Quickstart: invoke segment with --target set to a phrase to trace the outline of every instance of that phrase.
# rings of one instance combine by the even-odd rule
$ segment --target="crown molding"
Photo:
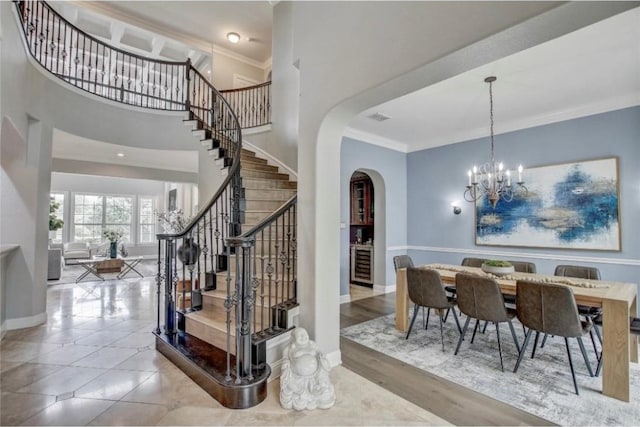
[[[615,97],[609,98],[591,103],[580,105],[560,111],[555,111],[501,123],[501,130],[494,135],[502,134],[574,119],[636,106],[640,105],[640,92],[634,92]],[[424,150],[450,144],[464,142],[480,138],[488,137],[486,126],[484,127],[460,132],[447,136],[429,138],[428,145],[424,143],[410,148],[407,152],[412,152]]]
[[[349,127],[347,127],[343,133],[343,137],[346,137],[386,148],[405,153],[409,152],[408,145],[385,137],[380,136],[367,132]]]
[[[210,50],[213,54],[219,54],[246,64],[265,70],[265,64],[267,61],[271,61],[271,58],[264,62],[260,62],[229,50],[218,45],[212,43]]]

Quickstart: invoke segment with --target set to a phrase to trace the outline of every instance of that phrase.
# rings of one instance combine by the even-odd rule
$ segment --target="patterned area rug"
[[[77,277],[86,271],[82,266],[72,264],[64,266],[60,280],[47,280],[47,286],[70,283],[75,283]],[[134,268],[145,277],[154,276],[157,272],[157,260],[151,259],[140,261],[140,263]],[[89,273],[80,283],[95,281],[101,281],[97,277]],[[141,277],[133,271],[132,271],[122,278],[123,280],[130,279],[138,279]],[[103,273],[102,276],[107,280],[116,280],[118,273]]]
[[[505,371],[501,372],[495,327],[491,324],[483,335],[479,331],[472,345],[470,342],[474,321],[471,322],[465,339],[457,356],[453,355],[459,334],[451,315],[444,325],[444,353],[441,345],[438,318],[432,313],[427,330],[420,326],[423,313],[419,313],[409,339],[405,341],[405,334],[395,329],[393,314],[342,329],[342,336],[431,373],[561,425],[640,425],[640,364],[631,364],[631,402],[627,403],[602,395],[602,377],[589,377],[577,340],[569,339],[580,395],[574,392],[564,339],[559,337],[549,338],[544,348],[538,348],[534,359],[530,358],[533,345],[533,335],[517,374],[513,372],[518,354],[507,324],[500,325],[500,336],[502,345]],[[585,336],[584,341],[594,372],[596,363],[592,342]],[[520,344],[524,338],[522,327],[515,319],[514,325]],[[466,317],[460,315],[462,327]]]

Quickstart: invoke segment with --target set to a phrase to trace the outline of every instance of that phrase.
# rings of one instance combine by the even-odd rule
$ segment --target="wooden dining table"
[[[637,285],[632,283],[575,279],[576,286],[563,283],[571,280],[570,278],[526,273],[513,273],[512,277],[563,284],[571,287],[577,304],[594,307],[601,307],[603,311],[603,367],[602,372],[603,394],[628,402],[630,398],[630,362],[638,363],[638,338],[629,332],[629,316],[636,317]],[[406,332],[409,326],[409,301],[407,289],[406,269],[398,269],[396,287],[396,329]],[[429,268],[439,271],[443,284],[455,286],[455,275],[462,271],[480,275],[488,276],[479,268],[439,264],[429,264],[417,268]],[[516,279],[496,278],[503,294],[516,295]]]

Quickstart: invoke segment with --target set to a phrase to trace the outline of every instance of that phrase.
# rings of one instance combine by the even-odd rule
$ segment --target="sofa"
[[[70,242],[65,244],[64,245],[63,256],[66,264],[71,264],[75,261],[81,259],[91,259],[91,253],[89,244],[85,242]]]

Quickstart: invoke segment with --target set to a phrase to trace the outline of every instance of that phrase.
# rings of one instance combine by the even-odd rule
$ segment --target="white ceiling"
[[[640,104],[640,8],[636,8],[551,41],[513,55],[413,93],[366,110],[351,121],[347,135],[361,138],[403,151],[414,151],[486,136],[489,132],[489,88],[484,78],[491,75],[497,76],[497,81],[493,84],[495,129],[496,134]],[[376,113],[391,116],[390,120],[378,122],[366,117]]]
[[[499,79],[493,84],[496,134],[640,104],[640,8],[636,8],[559,38],[367,110],[352,120],[345,134],[402,151],[414,151],[486,136],[489,132],[489,105],[488,86],[484,81],[485,76],[494,75]],[[104,2],[106,6],[123,14],[134,14],[138,20],[169,28],[178,39],[182,33],[184,41],[197,34],[185,35],[185,29],[197,27],[209,28],[208,38],[261,62],[271,53],[271,5],[267,2]],[[89,150],[73,148],[73,142],[87,144],[79,138],[66,134],[65,138],[54,137],[54,157],[77,156],[81,150],[86,157],[91,152],[99,153],[99,159],[84,159],[105,162],[109,154],[98,150],[97,141],[90,141],[94,146]],[[141,160],[158,162],[147,167],[169,167],[175,164],[175,152],[165,153],[157,152],[153,156],[141,153]],[[261,43],[231,45],[222,39],[227,31],[236,31],[244,37],[256,37]],[[375,113],[387,114],[392,119],[382,122],[376,122],[366,117]],[[126,150],[130,148],[109,144],[105,150]],[[135,158],[135,154],[130,153],[125,159]]]
[[[159,150],[138,148],[102,142],[81,137],[54,129],[52,154],[53,158],[67,159],[121,165],[198,173],[198,151],[168,150]],[[119,157],[116,153],[123,153],[125,157]]]
[[[104,1],[100,2],[80,2],[82,6],[107,15],[172,38],[190,42],[193,46],[211,51],[212,47],[229,51],[259,63],[264,63],[270,60],[272,48],[272,7],[270,1]],[[225,36],[230,32],[237,32],[242,39],[236,44],[229,42]]]

